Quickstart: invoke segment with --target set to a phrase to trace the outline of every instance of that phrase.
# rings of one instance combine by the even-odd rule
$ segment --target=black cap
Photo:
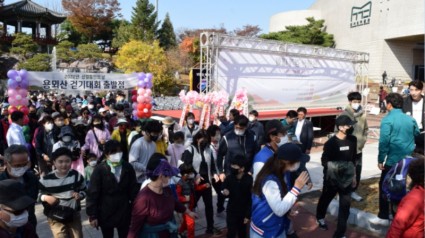
[[[13,210],[18,211],[28,208],[31,205],[35,203],[35,200],[28,196],[25,192],[25,190],[23,184],[15,180],[9,179],[1,181],[0,182],[0,204],[2,204],[13,209]]]
[[[336,120],[336,126],[341,126],[346,125],[351,126],[357,123],[356,122],[356,121],[351,120],[347,115],[343,115],[339,116]]]
[[[266,135],[269,135],[271,133],[283,133],[283,135],[286,131],[286,130],[283,126],[281,122],[277,120],[271,120],[267,122],[265,126],[265,131]]]
[[[302,152],[299,146],[293,143],[285,143],[278,148],[277,154],[277,158],[280,159],[293,162],[308,162],[310,159],[310,157]]]

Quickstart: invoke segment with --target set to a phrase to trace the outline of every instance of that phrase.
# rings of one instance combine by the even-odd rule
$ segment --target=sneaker
[[[371,224],[384,226],[388,226],[389,224],[389,220],[387,219],[382,219],[378,217],[374,217],[374,218],[369,219],[369,221]]]
[[[317,222],[315,223],[317,223],[319,228],[322,230],[328,230],[328,228],[327,224],[326,224],[324,219],[319,219],[315,221]]]
[[[226,212],[224,211],[220,211],[222,212],[217,212],[216,215],[217,217],[222,218],[226,218]]]
[[[356,201],[359,202],[363,200],[363,199],[360,195],[355,192],[352,192],[351,194],[351,198]]]
[[[298,238],[297,234],[296,233],[296,232],[291,233],[293,234],[287,234],[287,236],[285,237],[290,238]]]
[[[221,233],[222,232],[218,229],[214,227],[215,228],[207,228],[205,233],[207,234],[216,235],[220,235]]]

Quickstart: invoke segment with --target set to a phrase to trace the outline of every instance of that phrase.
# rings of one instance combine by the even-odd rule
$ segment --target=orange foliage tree
[[[84,35],[88,38],[89,42],[91,42],[94,36],[98,35],[104,32],[111,31],[109,23],[116,17],[120,15],[116,15],[120,10],[120,5],[118,0],[81,0],[77,1],[73,0],[62,0],[63,8],[69,13],[68,18],[77,31]]]

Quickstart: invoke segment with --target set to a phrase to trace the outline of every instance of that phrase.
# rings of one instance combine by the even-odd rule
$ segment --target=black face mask
[[[230,172],[231,174],[236,176],[237,175],[239,174],[239,169],[231,168],[230,167]]]
[[[207,146],[208,145],[206,141],[202,141],[201,143],[200,141],[200,147],[203,151]]]
[[[94,127],[99,129],[102,130],[103,130],[104,126],[101,122],[100,124],[98,124],[94,125]]]
[[[28,117],[33,119],[36,118],[37,118],[36,113],[37,112],[32,112],[28,114]]]
[[[151,140],[155,142],[157,141],[159,136],[156,136],[150,135]]]
[[[355,128],[351,127],[350,128],[346,130],[346,134],[348,135],[352,135],[354,131],[354,129]]]

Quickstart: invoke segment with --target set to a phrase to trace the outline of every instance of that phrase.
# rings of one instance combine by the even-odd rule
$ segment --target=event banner
[[[302,106],[310,108],[331,108],[342,107],[347,104],[347,93],[356,89],[354,64],[348,61],[329,59],[319,56],[313,57],[300,56],[257,51],[253,52],[230,49],[220,49],[217,63],[213,78],[218,85],[218,89],[222,89],[233,96],[238,89],[243,88],[247,90],[250,103],[254,109],[261,110],[269,110],[292,109]]]
[[[137,74],[117,74],[95,73],[78,73],[56,72],[28,72],[29,84],[31,87],[35,87],[40,90],[44,90],[48,91],[52,90],[75,91],[97,91],[120,90],[130,89],[137,86]]]

